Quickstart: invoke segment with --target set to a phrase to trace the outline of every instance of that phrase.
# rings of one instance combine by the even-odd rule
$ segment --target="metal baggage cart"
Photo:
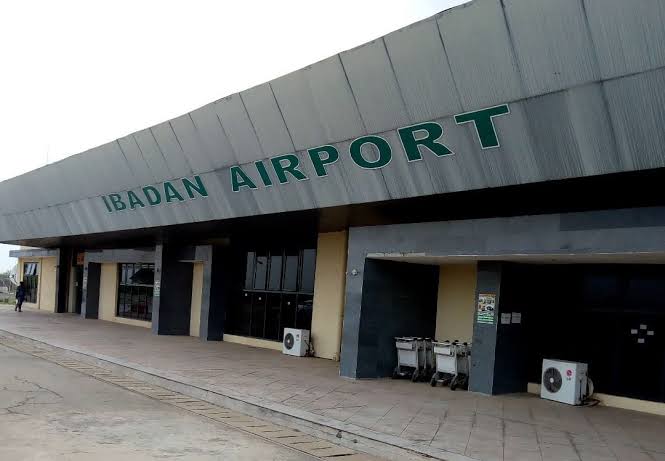
[[[432,342],[436,365],[435,371],[431,378],[430,383],[433,388],[438,384],[449,385],[452,391],[459,387],[464,388],[468,388],[468,380],[470,365],[470,356],[471,352],[470,345],[456,341],[450,341],[436,342]]]
[[[432,354],[431,340],[417,337],[395,337],[395,342],[398,359],[398,363],[393,372],[393,378],[409,378],[414,382],[428,376],[427,370],[432,368],[433,359]]]

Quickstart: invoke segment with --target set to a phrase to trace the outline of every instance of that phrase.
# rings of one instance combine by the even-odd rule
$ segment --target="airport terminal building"
[[[490,394],[531,391],[539,383],[543,357],[586,362],[596,389],[610,403],[655,411],[665,405],[665,3],[651,0],[475,0],[269,82],[219,100],[181,116],[12,179],[0,183],[0,241],[26,246],[12,254],[19,258],[19,277],[29,288],[25,306],[151,328],[154,334],[199,336],[202,340],[227,341],[280,350],[284,327],[311,329],[315,356],[340,361],[340,374],[352,378],[390,377],[396,361],[394,337],[405,335],[472,341],[473,347],[470,390]],[[477,315],[480,296],[494,300],[494,313]]]

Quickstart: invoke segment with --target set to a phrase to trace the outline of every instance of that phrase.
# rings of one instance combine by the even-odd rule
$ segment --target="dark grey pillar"
[[[374,378],[391,376],[397,362],[394,336],[410,336],[433,337],[435,332],[438,282],[438,267],[381,260],[367,259],[364,265],[362,291],[359,314],[347,311],[355,306],[347,302],[344,329],[346,334],[343,338],[357,337],[357,344],[343,343],[343,358],[348,359],[350,354],[355,353],[357,359],[345,362],[341,370],[342,375],[357,378]],[[357,334],[350,335],[349,328],[357,328]],[[353,324],[348,319],[354,319]]]
[[[212,280],[211,276],[212,268],[213,248],[210,244],[203,246],[197,246],[195,249],[195,256],[196,262],[203,262],[203,273],[200,316],[199,337],[202,340],[211,340],[222,339],[214,337],[215,326],[211,324],[211,317],[215,317],[211,313],[211,292]]]
[[[495,309],[492,323],[487,323],[488,315],[482,316],[477,309],[474,318],[474,331],[472,345],[472,355],[469,390],[492,395],[527,391],[527,382],[525,360],[525,347],[521,314],[521,309],[514,305],[510,308],[511,291],[505,291],[507,278],[513,266],[509,263],[487,262],[478,262],[478,271],[476,301],[476,308],[481,295],[495,295]],[[519,284],[513,284],[510,290],[520,289]],[[520,317],[519,324],[515,319]],[[506,321],[502,323],[502,315]],[[504,293],[500,293],[504,287]]]
[[[205,340],[222,340],[225,328],[226,313],[230,310],[230,305],[238,298],[233,295],[239,293],[238,287],[242,284],[243,271],[238,269],[243,267],[244,261],[242,253],[232,247],[224,246],[209,247],[211,256],[209,264],[204,262],[203,289],[204,294],[201,309],[201,320],[200,339]],[[201,247],[197,247],[197,256],[198,254]]]
[[[73,254],[71,248],[60,248],[58,252],[56,270],[55,305],[55,312],[60,313],[64,313],[68,311],[69,285],[72,263]]]
[[[489,395],[493,394],[497,332],[497,325],[500,319],[500,291],[502,267],[501,263],[489,262],[479,262],[477,274],[476,307],[480,296],[495,295],[495,303],[492,322],[489,324],[489,314],[479,318],[479,313],[477,307],[474,318],[471,365],[469,384],[469,390]]]
[[[97,263],[90,263],[86,261],[84,265],[81,310],[81,315],[83,318],[94,319],[98,319],[99,307],[100,281],[101,275],[101,264]]]
[[[163,335],[189,335],[190,316],[193,276],[191,263],[181,262],[181,249],[172,244],[166,243],[156,245],[155,254],[155,274],[152,319],[152,333]]]

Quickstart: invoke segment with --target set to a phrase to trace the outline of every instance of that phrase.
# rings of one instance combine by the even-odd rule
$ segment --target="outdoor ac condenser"
[[[310,331],[308,330],[286,328],[284,329],[283,344],[283,354],[297,356],[301,357],[306,356],[309,348],[310,338]]]
[[[545,359],[543,360],[541,390],[541,398],[555,401],[572,405],[581,405],[587,398],[588,379],[587,374],[588,368],[587,364],[574,362],[569,362]]]

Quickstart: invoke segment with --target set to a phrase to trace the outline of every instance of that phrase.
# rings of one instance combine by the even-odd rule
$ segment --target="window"
[[[37,303],[37,297],[39,272],[38,267],[39,263],[35,262],[30,262],[28,263],[24,263],[23,272],[23,280],[25,283],[25,287],[26,293],[25,302],[30,303]]]
[[[274,249],[269,251],[248,251],[245,255],[245,279],[239,294],[240,298],[228,316],[228,333],[281,341],[284,328],[293,328],[310,329],[311,325],[316,249]]]
[[[128,264],[124,263],[119,265],[119,277],[117,309],[117,316],[122,317],[147,321],[151,321],[152,316],[154,273],[154,264]]]

